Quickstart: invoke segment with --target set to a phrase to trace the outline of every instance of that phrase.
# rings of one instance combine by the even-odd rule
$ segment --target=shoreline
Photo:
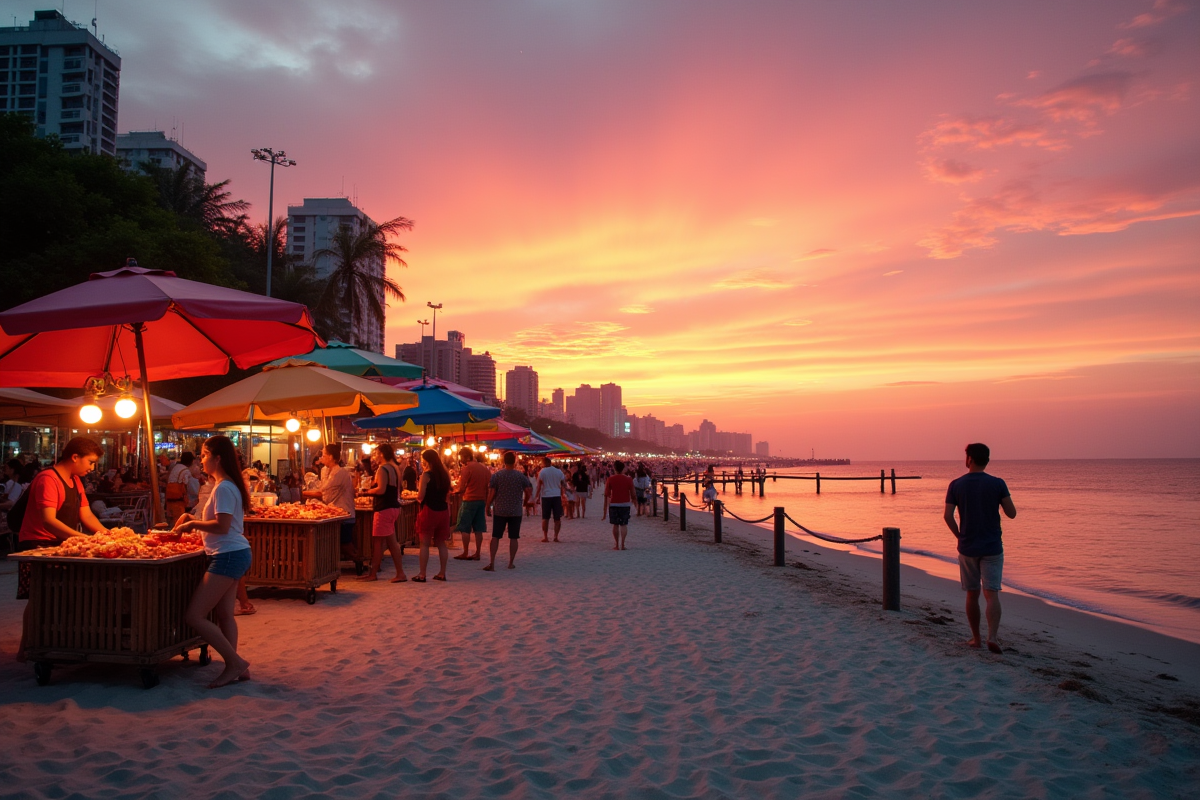
[[[1001,641],[1016,648],[1021,656],[1030,653],[1053,658],[1049,648],[1062,647],[1070,651],[1060,657],[1085,658],[1116,665],[1131,672],[1126,676],[1138,682],[1143,689],[1184,689],[1200,698],[1200,644],[1134,622],[1054,602],[1026,592],[1006,588],[1002,594]],[[934,574],[909,560],[913,554],[901,553],[901,623],[953,630],[952,640],[964,640],[969,634],[963,609],[963,593],[956,579]],[[811,569],[829,568],[851,583],[840,588],[857,593],[856,601],[880,602],[882,587],[880,554],[856,548],[846,549],[789,531],[784,545],[789,572],[798,561]],[[770,529],[725,517],[723,521],[723,538],[728,544],[731,536],[762,551],[761,566],[772,571]],[[689,515],[688,532],[712,532],[709,516],[700,517],[708,524],[693,522],[697,517]],[[670,526],[678,533],[677,508],[673,502]],[[1168,673],[1175,681],[1156,677]],[[928,612],[935,605],[942,614]],[[917,555],[920,560],[942,561]],[[879,611],[881,615],[897,613]]]

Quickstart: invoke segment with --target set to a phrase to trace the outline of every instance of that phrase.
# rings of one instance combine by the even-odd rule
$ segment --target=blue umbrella
[[[490,450],[495,451],[512,451],[517,453],[534,454],[538,454],[550,452],[555,449],[550,446],[537,441],[526,443],[514,438],[497,441],[489,443]]]
[[[499,408],[462,397],[435,386],[414,386],[409,390],[417,395],[418,407],[357,420],[353,424],[360,429],[406,429],[416,434],[421,431],[412,429],[435,425],[475,423],[493,419],[502,415]]]

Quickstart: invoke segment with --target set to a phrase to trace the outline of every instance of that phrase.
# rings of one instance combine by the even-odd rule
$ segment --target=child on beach
[[[717,492],[713,480],[706,480],[704,486],[705,486],[702,497],[703,503],[703,509],[707,510],[711,510],[713,502],[717,500]]]
[[[576,492],[570,481],[564,483],[564,497],[566,508],[566,519],[575,519],[576,503]]]

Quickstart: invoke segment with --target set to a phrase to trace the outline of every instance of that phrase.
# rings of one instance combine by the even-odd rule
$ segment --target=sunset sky
[[[392,268],[409,301],[389,310],[387,349],[416,337],[427,301],[444,303],[437,331],[462,330],[472,348],[539,370],[542,389],[617,381],[629,410],[696,427],[702,417],[771,442],[773,454],[890,458],[958,458],[966,441],[988,441],[997,458],[1200,456],[1200,8],[1183,0],[1048,2],[437,2],[101,2],[98,29],[123,57],[119,129],[178,129],[186,146],[208,162],[210,181],[232,178],[233,193],[252,202],[256,222],[266,219],[268,168],[251,160],[250,147],[284,148],[300,165],[276,174],[276,207],[345,192],[376,220],[412,217],[407,268]],[[66,17],[89,23],[94,3],[67,0]],[[47,2],[6,5],[23,25]]]

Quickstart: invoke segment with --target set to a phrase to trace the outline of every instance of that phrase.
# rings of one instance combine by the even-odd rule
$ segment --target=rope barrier
[[[723,513],[727,514],[731,517],[740,521],[751,524],[759,524],[763,522],[769,521],[775,518],[773,514],[768,515],[758,520],[751,520],[743,518],[728,509],[728,507],[723,507]]]
[[[869,542],[883,539],[882,534],[866,538],[858,539],[847,539],[817,532],[810,529],[802,525],[785,513],[785,518],[802,531],[816,538],[835,543],[844,544],[855,544]]]

